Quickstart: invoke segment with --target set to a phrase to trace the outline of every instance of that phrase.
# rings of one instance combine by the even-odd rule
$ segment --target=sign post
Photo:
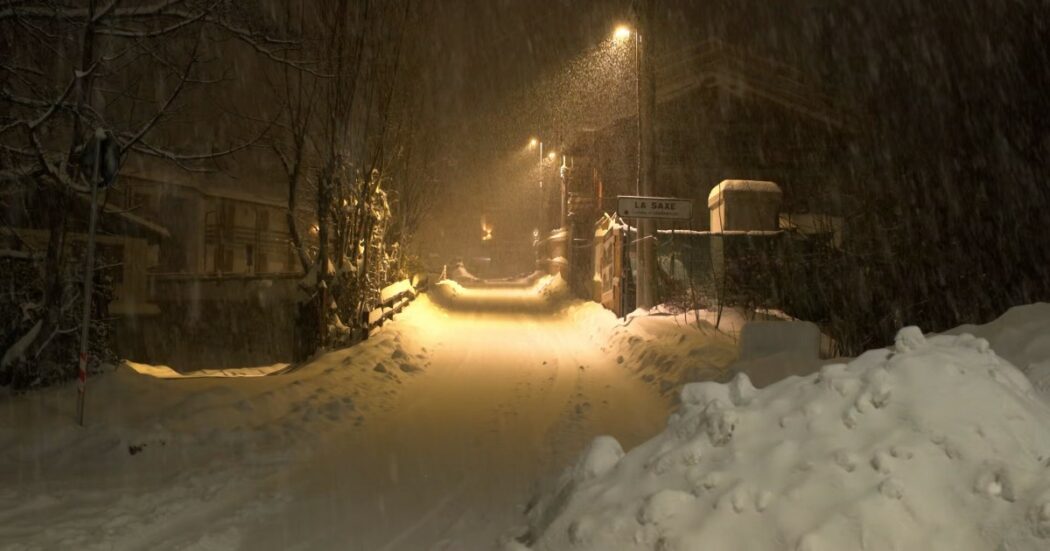
[[[638,196],[617,196],[617,213],[623,218],[646,219],[679,220],[691,220],[692,200],[688,199]]]
[[[86,259],[84,269],[84,279],[83,302],[77,382],[77,421],[79,425],[84,426],[84,417],[90,326],[94,268],[95,240],[98,212],[98,193],[100,187],[105,188],[114,180],[119,169],[119,147],[104,129],[99,128],[85,149],[81,161],[83,166],[90,168],[92,175],[88,184],[91,191],[91,198]]]
[[[653,253],[651,270],[655,273],[655,264],[656,260],[655,247],[656,231],[644,232],[642,221],[652,224],[651,220],[691,220],[692,206],[692,200],[688,199],[642,196],[617,196],[617,213],[621,219],[634,219],[638,221],[637,262],[635,269],[639,276],[639,282],[636,286],[636,302],[641,306],[649,307],[638,293],[646,292],[645,285],[650,285],[649,289],[655,296],[655,277],[647,283],[644,272],[646,260],[644,252],[649,247]],[[652,244],[642,241],[652,239]]]

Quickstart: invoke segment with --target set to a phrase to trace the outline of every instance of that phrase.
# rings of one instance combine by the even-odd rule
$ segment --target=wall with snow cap
[[[710,228],[712,232],[733,231],[773,231],[778,229],[779,211],[782,199],[782,192],[776,183],[769,181],[739,180],[724,180],[712,189],[708,197],[708,207],[710,211]]]

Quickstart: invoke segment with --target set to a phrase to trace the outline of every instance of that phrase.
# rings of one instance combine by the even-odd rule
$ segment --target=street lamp
[[[540,195],[539,208],[539,215],[540,225],[546,232],[546,216],[545,201],[544,178],[544,145],[542,141],[535,137],[531,137],[528,143],[528,149],[539,149],[539,191]],[[549,158],[553,160],[555,153],[551,152]]]
[[[653,120],[655,109],[655,78],[653,68],[651,26],[653,11],[653,0],[641,0],[636,13],[638,27],[633,31],[625,25],[617,26],[613,34],[614,41],[622,43],[634,35],[636,56],[638,116],[638,155],[636,193],[640,196],[652,196],[655,177],[655,161]],[[655,227],[652,219],[638,219],[637,251],[636,306],[649,309],[655,302]]]

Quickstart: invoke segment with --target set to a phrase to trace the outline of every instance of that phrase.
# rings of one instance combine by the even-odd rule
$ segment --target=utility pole
[[[569,168],[566,155],[562,155],[562,163],[559,169],[560,191],[560,227],[564,229],[567,228],[567,208],[568,198],[567,191],[566,174]]]
[[[638,73],[638,157],[637,194],[641,196],[653,196],[656,173],[655,136],[654,128],[655,102],[655,87],[653,23],[654,6],[655,0],[637,0],[635,5],[637,21],[636,50]],[[648,309],[655,305],[655,221],[641,218],[638,222],[636,282],[636,307]]]
[[[539,141],[539,172],[540,204],[539,213],[540,235],[545,238],[549,237],[549,229],[547,226],[547,190],[544,184],[545,158],[543,141]]]

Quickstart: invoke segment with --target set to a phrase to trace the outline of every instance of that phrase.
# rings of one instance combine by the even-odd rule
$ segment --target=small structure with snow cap
[[[714,233],[729,231],[774,231],[778,229],[778,218],[782,197],[782,191],[776,183],[769,181],[743,180],[724,180],[712,189],[708,197],[708,205],[710,212],[710,230]]]

